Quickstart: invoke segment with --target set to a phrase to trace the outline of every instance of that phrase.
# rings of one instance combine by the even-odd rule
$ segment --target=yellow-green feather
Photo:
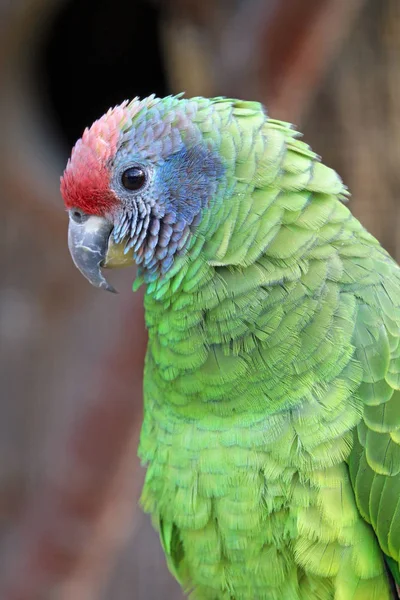
[[[288,124],[268,119],[260,104],[218,99],[211,103],[199,99],[195,119],[205,138],[217,147],[226,165],[226,181],[202,219],[184,257],[178,258],[169,278],[150,284],[145,299],[149,342],[145,372],[145,414],[139,454],[148,467],[142,501],[145,509],[152,513],[172,572],[195,598],[207,600],[388,600],[391,596],[382,550],[398,565],[400,546],[400,349],[400,270],[343,205],[347,192],[336,173],[324,165]],[[222,193],[230,188],[229,199]]]

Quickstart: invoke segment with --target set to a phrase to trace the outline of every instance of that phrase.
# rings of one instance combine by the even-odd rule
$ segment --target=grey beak
[[[108,245],[110,234],[114,225],[104,218],[96,216],[89,216],[81,222],[76,222],[70,213],[68,235],[68,245],[73,261],[76,266],[88,281],[96,287],[104,289],[111,292],[117,293],[115,289],[108,283],[102,274],[101,267],[107,253]]]

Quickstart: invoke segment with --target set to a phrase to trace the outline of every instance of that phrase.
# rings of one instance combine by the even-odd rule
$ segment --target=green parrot
[[[97,287],[114,291],[100,269],[136,263],[138,270],[133,290],[145,284],[145,313],[149,337],[144,377],[144,414],[139,453],[147,471],[141,502],[158,530],[169,568],[188,594],[203,600],[383,600],[395,597],[400,578],[400,268],[343,204],[349,195],[339,176],[319,159],[290,124],[272,119],[260,103],[219,97],[186,99],[179,95],[161,99],[154,96],[122,103],[96,121],[75,145],[61,181],[61,190],[69,215],[69,249],[77,268]]]

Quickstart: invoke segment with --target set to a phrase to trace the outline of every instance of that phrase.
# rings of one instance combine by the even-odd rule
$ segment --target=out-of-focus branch
[[[298,122],[306,111],[322,77],[326,72],[333,58],[341,47],[343,40],[348,34],[365,0],[296,0],[287,0],[278,3],[266,26],[260,51],[261,61],[259,65],[264,97],[270,113],[275,117]]]
[[[116,547],[120,546],[126,534],[126,523],[133,512],[142,480],[135,454],[141,417],[140,403],[143,355],[145,344],[144,328],[131,322],[138,316],[132,314],[132,304],[127,303],[121,311],[121,326],[115,333],[115,337],[109,344],[107,354],[94,373],[88,373],[88,381],[96,382],[94,388],[87,391],[87,398],[82,398],[83,412],[70,426],[61,448],[55,449],[64,455],[61,463],[57,461],[35,497],[28,504],[14,543],[9,546],[8,557],[2,567],[2,578],[0,582],[0,597],[5,600],[43,600],[56,591],[58,598],[65,600],[88,600],[98,597],[99,587],[108,573]]]
[[[233,3],[216,2],[184,3],[179,0],[169,0],[163,31],[167,67],[174,91],[186,90],[189,95],[203,94],[208,95],[222,94],[262,100],[273,116],[298,122],[306,111],[320,83],[350,30],[365,0],[268,0],[245,0]]]
[[[400,5],[398,0],[386,0],[382,2],[368,1],[342,51],[340,61],[324,84],[323,90],[312,105],[304,130],[308,142],[324,157],[324,161],[337,170],[349,187],[352,195],[350,209],[395,258],[400,259],[400,203],[400,182],[399,175],[400,153],[400,75],[398,65],[400,49]]]

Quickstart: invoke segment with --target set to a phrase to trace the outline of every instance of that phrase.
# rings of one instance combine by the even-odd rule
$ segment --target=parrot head
[[[151,96],[142,100],[136,99],[111,109],[83,133],[82,138],[76,143],[61,180],[61,191],[69,216],[68,246],[76,266],[93,285],[111,291],[115,291],[102,274],[101,267],[125,266],[136,263],[148,278],[162,277],[167,274],[177,255],[183,252],[201,219],[203,209],[207,208],[214,197],[225,168],[217,151],[204,137],[196,117],[200,106],[197,102],[175,96],[162,99]]]

